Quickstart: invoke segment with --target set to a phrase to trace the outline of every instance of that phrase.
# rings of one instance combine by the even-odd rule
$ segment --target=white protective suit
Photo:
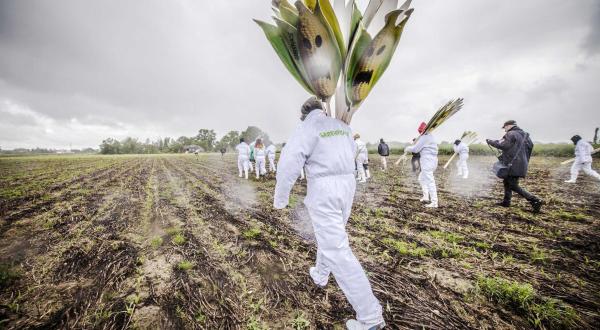
[[[467,180],[469,172],[468,169],[467,161],[469,157],[469,148],[465,143],[461,142],[457,145],[453,144],[453,148],[455,153],[458,153],[459,158],[458,159],[457,164],[456,164],[458,172],[458,176],[462,176],[465,180],[466,178]]]
[[[306,171],[307,185],[307,195],[304,200],[313,225],[317,246],[317,255],[316,266],[310,270],[310,274],[315,284],[323,286],[327,283],[330,273],[333,273],[337,283],[356,312],[357,319],[366,324],[377,324],[383,322],[382,307],[372,291],[371,286],[360,263],[351,250],[345,227],[350,215],[356,186],[354,175],[355,146],[349,126],[338,120],[328,117],[320,110],[312,110],[298,127],[282,151],[280,156],[274,200],[274,208],[282,209],[289,203],[289,194],[303,167]]]
[[[272,172],[276,172],[275,157],[276,159],[276,149],[275,145],[272,144],[267,147],[266,152],[269,163],[269,171]]]
[[[418,177],[418,179],[421,185],[423,193],[423,200],[431,200],[431,206],[437,206],[438,201],[436,185],[434,176],[434,172],[438,165],[438,160],[437,156],[438,152],[438,145],[434,138],[431,134],[424,134],[417,140],[415,144],[406,148],[404,152],[420,153],[420,161],[421,171]]]
[[[256,171],[256,177],[259,178],[261,174],[262,175],[266,174],[266,151],[264,147],[260,148],[259,148],[255,146],[254,149],[254,155]]]
[[[239,177],[243,177],[242,176],[243,171],[245,173],[245,177],[247,180],[248,176],[249,164],[250,149],[249,145],[245,142],[242,142],[236,146],[236,149],[238,153],[238,163]]]
[[[364,164],[368,163],[368,152],[366,144],[360,139],[355,140],[356,149],[355,162],[356,168],[358,172],[358,178],[359,182],[365,182],[368,177],[364,168]]]
[[[595,178],[595,179],[600,180],[600,176],[597,172],[592,169],[592,159],[591,152],[594,150],[591,144],[582,139],[577,142],[575,149],[575,153],[576,159],[573,164],[571,168],[571,177],[568,182],[575,183],[579,173],[582,170],[587,174]]]

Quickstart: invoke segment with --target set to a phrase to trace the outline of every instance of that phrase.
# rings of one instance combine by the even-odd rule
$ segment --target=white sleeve
[[[317,136],[307,131],[301,125],[294,133],[288,141],[285,147],[281,152],[276,175],[276,183],[274,197],[274,207],[278,209],[284,208],[288,205],[290,192],[294,184],[301,172],[317,141]]]
[[[427,135],[423,135],[417,140],[416,144],[413,145],[406,148],[405,151],[414,153],[418,153],[428,144],[429,140]]]

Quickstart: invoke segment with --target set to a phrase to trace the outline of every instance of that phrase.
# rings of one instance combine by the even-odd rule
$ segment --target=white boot
[[[319,278],[319,275],[317,271],[316,267],[310,267],[309,272],[310,275],[314,283],[320,288],[325,288],[328,282],[328,279],[327,279],[323,282],[319,282],[315,279]]]
[[[563,182],[567,183],[576,183],[576,180],[572,179],[570,179]]]
[[[346,322],[346,328],[349,330],[377,330],[382,329],[386,326],[384,321],[374,324],[365,324],[354,319],[351,319]]]
[[[418,201],[423,202],[428,202],[430,200],[428,191],[423,191],[423,195],[422,198]]]
[[[368,170],[365,170],[366,174],[366,178],[369,179],[371,178],[370,170],[366,169]]]
[[[426,205],[425,207],[430,208],[438,208],[438,202],[436,201],[431,201],[431,203]]]

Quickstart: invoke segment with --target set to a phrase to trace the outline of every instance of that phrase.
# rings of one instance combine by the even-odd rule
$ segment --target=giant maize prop
[[[407,1],[398,8],[398,0],[371,0],[363,15],[357,7],[355,1],[336,0],[334,9],[329,0],[298,0],[293,5],[287,0],[272,0],[274,25],[258,20],[254,20],[263,30],[268,40],[286,68],[304,89],[322,101],[329,115],[333,117],[330,100],[335,100],[335,117],[349,124],[354,114],[359,108],[388,67],[397,47],[404,28],[413,11],[410,7],[411,0]]]
[[[443,105],[432,117],[429,121],[424,131],[415,139],[415,143],[423,135],[430,133],[455,114],[462,109],[463,105],[463,98],[457,98],[459,99],[452,100]],[[406,161],[407,155],[405,152],[395,163],[396,166],[401,162]]]
[[[461,142],[465,143],[468,146],[473,143],[477,140],[477,133],[469,131],[465,131],[460,138]],[[457,154],[456,152],[455,152],[446,163],[443,167],[444,169],[448,169],[447,168]]]

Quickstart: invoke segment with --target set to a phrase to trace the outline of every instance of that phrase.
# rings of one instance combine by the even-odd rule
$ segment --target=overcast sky
[[[285,69],[252,18],[270,20],[270,0],[207,1],[187,0],[168,1],[160,0],[64,1],[0,0],[0,147],[4,149],[19,147],[97,147],[103,138],[133,136],[141,139],[195,135],[199,128],[213,128],[220,136],[230,130],[242,130],[251,124],[265,129],[276,142],[284,142],[299,120],[299,106],[309,96]],[[594,128],[600,125],[600,0],[525,0],[521,1],[475,0],[415,0],[412,5],[415,9],[389,68],[353,119],[352,128],[370,142],[383,137],[388,140],[407,141],[414,137],[419,121],[425,121],[446,101],[458,97],[465,97],[465,108],[436,133],[439,140],[453,140],[465,130],[474,130],[484,137],[500,138],[502,121],[514,118],[537,141],[566,141],[575,133],[591,140]],[[358,1],[363,8],[368,1]]]

